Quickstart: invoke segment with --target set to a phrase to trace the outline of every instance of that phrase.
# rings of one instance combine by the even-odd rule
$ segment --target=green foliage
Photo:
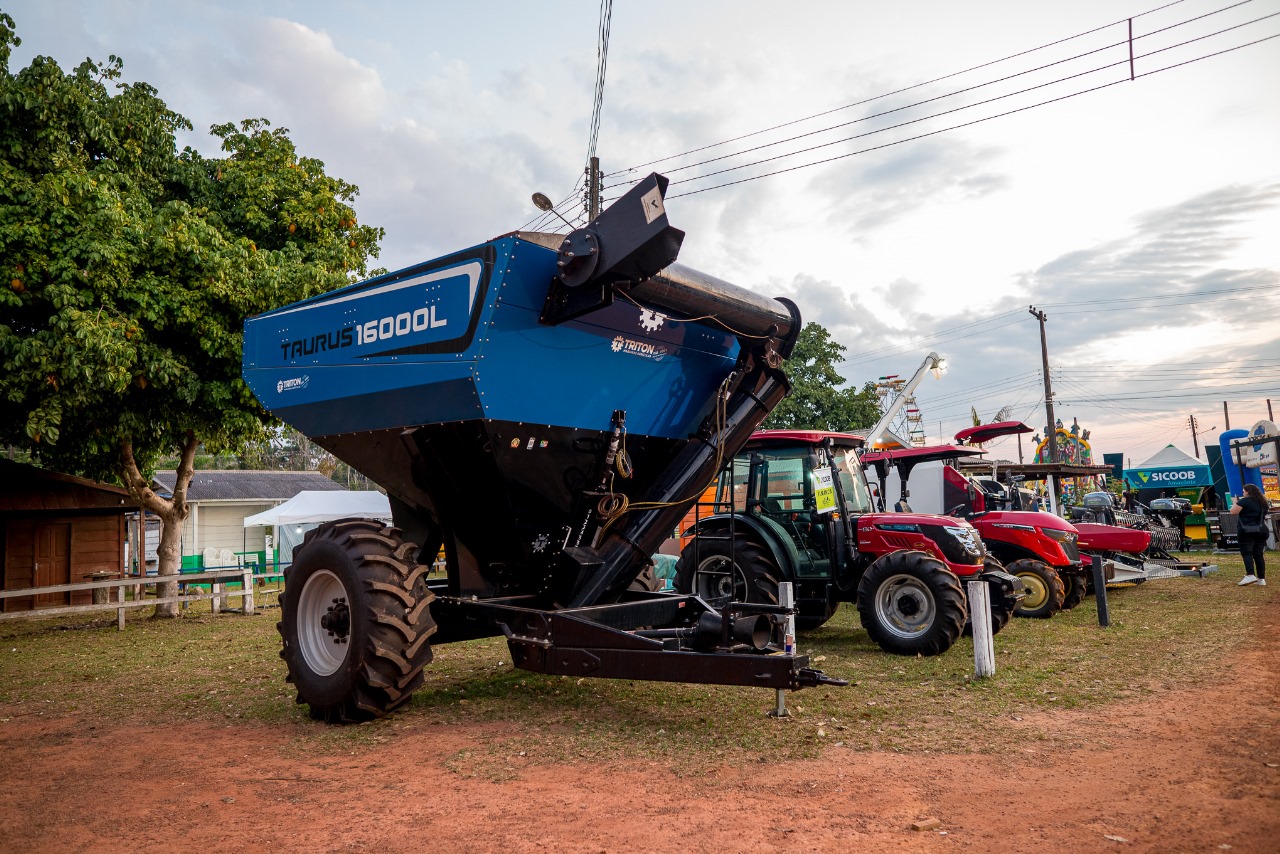
[[[16,38],[12,19],[0,12],[0,368],[0,442],[28,449],[45,465],[107,479],[122,466],[121,448],[130,448],[144,470],[161,454],[179,449],[195,437],[213,453],[260,435],[269,418],[240,379],[242,324],[246,316],[338,287],[364,275],[383,231],[358,224],[351,204],[359,189],[325,173],[322,162],[298,155],[285,129],[272,129],[264,118],[214,126],[223,156],[208,159],[190,148],[178,151],[174,135],[192,126],[163,102],[151,85],[122,82],[122,60],[113,56],[103,65],[87,60],[68,74],[49,57],[40,57],[13,74],[7,63]]]
[[[840,388],[846,381],[835,368],[847,348],[831,339],[828,331],[818,323],[810,322],[802,329],[791,357],[786,363],[785,369],[792,383],[792,393],[771,414],[762,426],[768,429],[809,429],[845,432],[872,427],[880,416],[874,385],[867,382],[860,391],[850,387]]]

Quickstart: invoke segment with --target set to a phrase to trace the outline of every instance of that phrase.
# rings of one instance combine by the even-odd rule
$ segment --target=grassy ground
[[[505,756],[522,755],[535,762],[598,761],[641,756],[670,761],[689,771],[726,759],[812,756],[824,745],[904,751],[999,751],[1009,742],[1010,722],[1041,708],[1084,708],[1105,716],[1108,702],[1211,681],[1248,637],[1245,631],[1269,589],[1235,587],[1243,572],[1238,556],[1217,555],[1221,571],[1206,578],[1165,579],[1109,592],[1112,625],[1100,629],[1093,599],[1048,621],[1016,619],[995,639],[997,675],[973,681],[973,645],[967,637],[941,657],[905,658],[884,654],[871,643],[849,604],[823,629],[801,636],[798,647],[829,674],[851,680],[851,687],[809,689],[787,696],[793,717],[779,721],[764,715],[774,704],[771,690],[549,677],[514,670],[504,641],[494,639],[439,646],[424,687],[404,710],[386,720],[344,729],[312,723],[284,680],[274,607],[251,618],[192,610],[179,620],[156,621],[135,617],[118,633],[113,620],[0,623],[0,725],[19,725],[27,715],[66,715],[162,722],[196,719],[253,722],[279,727],[281,741],[301,752],[346,751],[393,738],[400,729],[495,723],[487,744],[446,759],[459,774],[503,777]],[[1054,742],[1054,732],[1037,732],[1029,737]]]

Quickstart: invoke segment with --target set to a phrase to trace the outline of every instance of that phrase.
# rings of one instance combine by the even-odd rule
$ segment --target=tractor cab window
[[[758,467],[754,473],[756,493],[747,511],[775,523],[795,543],[797,558],[795,573],[797,577],[824,577],[829,574],[833,532],[829,526],[834,514],[817,514],[816,479],[812,464],[815,450],[807,445],[787,448],[772,448],[751,453],[751,457]]]
[[[737,457],[721,470],[716,495],[714,512],[726,513],[732,510],[739,513],[745,512],[749,471],[749,459]]]
[[[853,452],[846,449],[838,449],[835,454],[836,466],[838,470],[845,502],[845,512],[852,514],[870,513],[874,509],[871,496],[861,464]]]

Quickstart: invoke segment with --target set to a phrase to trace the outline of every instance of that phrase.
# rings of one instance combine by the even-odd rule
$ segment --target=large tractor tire
[[[697,595],[716,608],[731,600],[764,604],[778,604],[778,585],[782,574],[772,556],[758,544],[739,534],[731,543],[728,539],[698,538],[684,548],[677,563],[675,586],[680,593]]]
[[[281,655],[288,668],[287,680],[297,689],[297,703],[309,705],[311,718],[332,723],[355,723],[382,717],[407,702],[423,681],[423,668],[433,658],[428,639],[437,629],[429,607],[434,598],[424,581],[430,566],[409,561],[415,545],[402,542],[399,531],[370,520],[343,520],[324,524],[308,534],[302,545],[295,549],[293,564],[285,572],[285,589],[281,597],[282,618],[277,627],[284,641]]]
[[[937,655],[949,649],[961,635],[967,619],[965,596],[959,580],[940,560],[923,552],[904,550],[885,555],[873,562],[864,573],[858,587],[857,604],[862,624],[872,639],[885,651],[903,655]]]
[[[1078,606],[1084,599],[1088,591],[1085,574],[1077,571],[1065,573],[1059,573],[1064,585],[1064,598],[1061,610],[1070,610]]]
[[[1006,596],[991,585],[989,592],[991,611],[992,635],[996,635],[1009,623],[1020,600],[1012,596]],[[984,562],[984,569],[1005,571],[1005,567],[993,558],[987,558]],[[969,609],[969,619],[966,621],[963,634],[967,636],[972,636],[972,609]]]
[[[1062,609],[1065,593],[1062,579],[1054,568],[1039,560],[1027,558],[1014,561],[1006,567],[1006,571],[1021,578],[1026,586],[1027,594],[1015,610],[1015,615],[1021,617],[1046,619],[1051,617]]]

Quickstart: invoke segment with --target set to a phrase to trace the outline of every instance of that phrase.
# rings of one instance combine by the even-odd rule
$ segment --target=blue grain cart
[[[330,522],[309,534],[287,571],[280,627],[290,679],[315,718],[337,722],[366,720],[396,709],[421,684],[433,643],[505,635],[516,665],[539,673],[796,688],[832,681],[774,645],[780,609],[738,603],[716,611],[697,598],[637,590],[652,555],[718,471],[789,390],[782,367],[801,325],[793,303],[763,297],[674,263],[684,234],[669,225],[664,206],[665,178],[655,174],[641,182],[586,227],[566,235],[515,232],[469,249],[253,317],[245,323],[243,376],[264,407],[387,489],[396,526],[360,520]],[[443,545],[447,558],[446,578],[428,578],[431,559]]]

